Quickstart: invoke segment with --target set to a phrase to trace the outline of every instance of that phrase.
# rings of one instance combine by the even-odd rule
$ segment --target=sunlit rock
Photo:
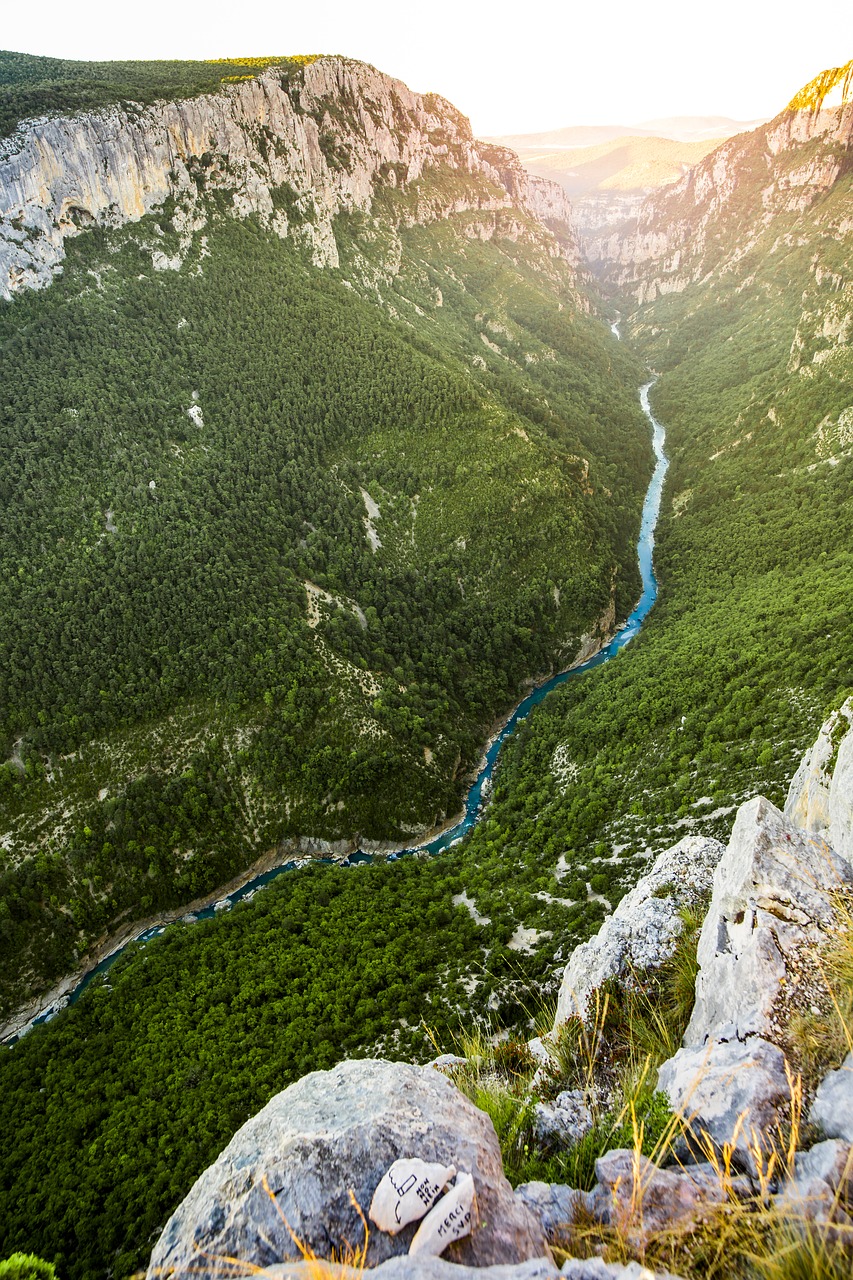
[[[690,836],[660,854],[650,869],[620,903],[595,936],[574,950],[565,969],[558,1000],[555,1028],[574,1014],[586,1015],[591,993],[610,979],[623,977],[629,970],[637,971],[658,966],[672,955],[684,926],[681,912],[684,906],[699,903],[710,890],[713,874],[723,852],[723,845],[715,839]]]
[[[454,1185],[448,1192],[431,1210],[422,1222],[410,1246],[409,1256],[423,1255],[440,1256],[452,1242],[460,1240],[471,1234],[476,1216],[476,1196],[473,1176],[464,1172],[458,1176]]]
[[[429,1163],[417,1158],[404,1158],[394,1162],[384,1175],[375,1192],[370,1206],[369,1217],[380,1230],[395,1235],[405,1226],[424,1217],[456,1174],[455,1166]]]

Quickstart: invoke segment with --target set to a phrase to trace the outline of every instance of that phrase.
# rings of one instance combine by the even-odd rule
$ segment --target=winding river
[[[642,582],[642,593],[637,604],[622,627],[596,655],[578,665],[551,678],[536,688],[518,704],[488,744],[481,767],[467,794],[462,819],[432,839],[390,855],[374,855],[358,849],[346,859],[344,865],[355,866],[373,861],[374,856],[388,856],[390,861],[416,855],[437,855],[456,843],[479,821],[502,746],[528,714],[556,687],[610,661],[637,635],[656,598],[657,586],[653,565],[654,540],[668,460],[664,452],[665,430],[653,416],[649,403],[649,394],[653,381],[640,388],[640,404],[651,426],[656,465],[645,496],[637,552]],[[48,1021],[62,1008],[76,1001],[94,978],[106,971],[132,942],[147,941],[163,932],[166,926],[159,925],[147,929],[124,943],[87,974],[72,991],[41,1012],[19,1031],[20,1036],[31,1026]],[[297,868],[301,863],[291,861],[268,870],[248,881],[238,889],[196,914],[182,917],[186,921],[210,918],[240,901],[247,901],[279,875]],[[3,1043],[12,1044],[19,1036],[11,1035]],[[611,330],[619,337],[618,326],[614,324]]]

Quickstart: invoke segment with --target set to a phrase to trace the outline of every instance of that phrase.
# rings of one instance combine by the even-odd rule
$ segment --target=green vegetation
[[[0,137],[9,136],[22,120],[49,115],[65,115],[106,107],[117,103],[149,105],[163,99],[173,101],[215,91],[226,84],[254,78],[271,68],[280,69],[283,78],[289,76],[314,59],[310,57],[275,57],[194,61],[143,61],[83,62],[0,50]]]
[[[609,900],[635,880],[639,860],[694,831],[726,838],[737,803],[759,791],[780,805],[797,762],[824,717],[853,686],[853,462],[849,422],[853,383],[848,346],[837,338],[850,314],[849,292],[838,289],[842,259],[838,227],[851,198],[848,174],[815,209],[777,219],[735,266],[705,283],[642,308],[632,320],[635,343],[661,375],[651,395],[656,414],[665,425],[671,462],[655,553],[661,596],[639,638],[610,665],[560,689],[535,712],[505,751],[489,816],[470,838],[470,857],[482,860],[498,848],[520,899],[525,884],[531,897],[520,918],[534,928],[544,920],[543,894],[570,896],[597,871],[610,881]]]
[[[391,172],[377,191],[377,218],[339,218],[340,271],[318,272],[295,243],[217,215],[187,251],[165,211],[122,233],[80,235],[61,281],[0,309],[3,549],[0,577],[0,665],[7,760],[0,770],[5,836],[0,956],[15,967],[6,1002],[66,969],[78,950],[126,917],[176,904],[213,887],[279,840],[306,834],[396,839],[453,811],[489,724],[529,676],[562,662],[612,599],[624,615],[638,587],[632,547],[650,450],[633,397],[637,360],[576,308],[571,279],[521,213],[479,210],[431,220],[472,182],[445,173],[401,192]],[[551,696],[505,749],[490,811],[466,842],[442,858],[348,870],[318,865],[280,879],[251,904],[129,951],[78,1003],[0,1058],[0,1116],[6,1136],[0,1192],[0,1250],[39,1249],[72,1278],[133,1272],[169,1212],[242,1121],[294,1078],[350,1054],[432,1056],[422,1019],[445,1047],[489,1005],[496,1028],[529,1033],[529,1003],[553,994],[561,960],[596,927],[655,850],[693,831],[725,836],[738,801],[760,789],[776,801],[826,710],[849,690],[853,624],[853,472],[844,223],[850,175],[809,215],[788,212],[731,263],[767,163],[754,156],[728,231],[711,240],[709,261],[728,271],[641,309],[631,325],[636,349],[661,373],[653,395],[673,459],[656,554],[662,597],[639,639],[614,662]],[[603,993],[592,1034],[571,1022],[558,1041],[559,1087],[603,1073],[612,1088],[589,1136],[571,1151],[534,1150],[523,1084],[531,1065],[516,1042],[496,1050],[468,1084],[498,1125],[512,1177],[568,1177],[587,1185],[595,1155],[615,1144],[660,1151],[675,1131],[648,1074],[679,1039],[693,970],[688,935],[673,968]],[[686,1253],[679,1241],[657,1241],[648,1256],[688,1275],[721,1275],[722,1212]],[[758,1207],[754,1232],[736,1221],[739,1275],[773,1231]],[[820,1028],[799,1027],[804,1061],[826,1048]],[[154,271],[154,251],[184,257],[179,270]],[[625,1257],[625,1238],[590,1243]]]
[[[476,924],[465,907],[452,901],[466,884],[452,853],[433,861],[416,859],[346,869],[316,865],[279,878],[250,904],[241,905],[212,922],[171,926],[162,937],[126,953],[74,1006],[0,1055],[0,1121],[5,1135],[0,1182],[0,1249],[35,1249],[58,1259],[61,1275],[77,1280],[110,1272],[120,1279],[142,1266],[160,1227],[196,1178],[221,1150],[238,1126],[285,1086],[306,1072],[377,1051],[391,1058],[425,1060],[436,1054],[421,1022],[448,1048],[494,994],[498,1019],[527,1016],[503,998],[506,982],[518,978],[525,957],[508,949],[512,923]],[[577,925],[579,940],[598,928],[599,917],[594,913]]]
[[[0,1280],[55,1280],[56,1274],[54,1266],[35,1255],[29,1254],[15,1253],[0,1262]]]
[[[215,888],[283,839],[305,836],[402,840],[458,811],[465,778],[496,715],[517,698],[521,680],[567,660],[582,633],[611,603],[627,612],[637,586],[632,546],[650,449],[631,387],[639,366],[575,307],[569,271],[550,257],[541,228],[525,242],[469,242],[465,219],[404,233],[401,269],[381,296],[360,281],[383,266],[389,222],[343,219],[337,231],[348,274],[318,271],[294,243],[215,211],[207,230],[182,250],[167,210],[119,233],[87,232],[70,243],[66,271],[50,289],[0,306],[3,544],[0,580],[0,689],[7,762],[0,769],[4,839],[0,915],[4,1006],[69,969],[78,953],[120,921],[179,905]],[[455,179],[437,175],[406,197],[440,206]],[[185,259],[179,270],[154,270],[157,253]]]

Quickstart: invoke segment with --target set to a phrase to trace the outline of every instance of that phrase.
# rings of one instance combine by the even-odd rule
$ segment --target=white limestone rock
[[[589,1193],[561,1184],[534,1181],[516,1186],[515,1195],[539,1220],[549,1238],[565,1229],[573,1222],[577,1209],[586,1210],[589,1206]]]
[[[539,1035],[527,1041],[527,1046],[533,1057],[540,1066],[548,1066],[552,1059],[547,1047],[543,1040]]]
[[[501,215],[500,235],[537,241],[551,257],[561,257],[576,270],[580,257],[567,196],[558,184],[528,175],[512,151],[474,141],[467,119],[438,95],[420,95],[370,66],[342,57],[324,57],[305,67],[294,87],[274,66],[253,78],[175,103],[163,102],[131,110],[121,106],[22,123],[11,137],[0,141],[0,296],[8,297],[20,288],[45,286],[62,267],[66,239],[91,226],[118,226],[137,221],[172,197],[178,203],[173,220],[181,237],[180,255],[170,258],[154,247],[155,269],[176,269],[206,217],[197,182],[203,174],[205,188],[226,194],[233,217],[256,216],[280,236],[290,235],[309,249],[317,266],[339,267],[333,220],[341,212],[370,212],[376,184],[389,169],[401,169],[412,182],[435,164],[486,178],[494,194],[423,202],[417,217],[429,222],[468,208],[482,219],[481,233],[494,235]],[[299,226],[275,209],[272,192],[287,183],[300,214]],[[328,163],[320,137],[346,149],[349,159],[344,167]],[[399,268],[390,237],[389,274]],[[559,238],[545,227],[555,221],[561,224]],[[506,214],[516,206],[524,211],[520,218]],[[275,139],[273,146],[261,146],[262,137]]]
[[[853,699],[847,699],[843,706],[830,714],[822,726],[815,742],[805,755],[790,784],[784,810],[786,818],[805,830],[824,837],[834,850],[849,860],[853,860],[853,717]]]
[[[503,1171],[500,1148],[491,1122],[437,1070],[400,1063],[364,1060],[343,1062],[330,1071],[312,1072],[279,1094],[240,1129],[212,1166],[201,1175],[166,1225],[151,1257],[149,1279],[173,1272],[175,1280],[203,1280],[216,1272],[200,1254],[239,1257],[249,1270],[299,1258],[293,1235],[320,1258],[362,1245],[364,1228],[350,1195],[365,1209],[390,1165],[416,1151],[432,1163],[462,1166],[472,1175],[478,1213],[473,1234],[453,1246],[454,1262],[485,1266],[548,1256],[547,1242],[540,1224],[515,1198]],[[407,1251],[416,1230],[412,1223],[395,1235],[372,1231],[365,1263],[369,1268]]]
[[[593,1117],[587,1102],[587,1094],[582,1090],[565,1090],[560,1093],[552,1103],[537,1103],[534,1110],[534,1125],[536,1134],[540,1141],[556,1143],[562,1146],[569,1146],[579,1141],[593,1127]]]
[[[684,1038],[684,1045],[702,1045],[711,1037],[722,1040],[772,1034],[772,1013],[791,959],[814,948],[820,929],[831,929],[837,917],[833,894],[839,887],[853,882],[853,868],[818,836],[809,835],[792,825],[773,804],[759,796],[740,807],[727,849],[714,874],[712,901],[701,931],[697,952],[699,967],[694,1010]]]
[[[415,1258],[395,1257],[375,1268],[364,1271],[330,1264],[299,1262],[270,1266],[264,1270],[265,1280],[561,1280],[634,1280],[680,1280],[666,1272],[653,1272],[635,1262],[627,1264],[605,1263],[601,1258],[583,1259],[568,1259],[560,1271],[550,1258],[543,1257],[512,1265],[496,1265],[478,1268],[451,1263],[443,1259],[421,1255]]]
[[[853,1052],[850,1052],[839,1069],[828,1074],[820,1085],[811,1108],[809,1119],[823,1131],[827,1138],[836,1138],[848,1143],[853,1143]]]
[[[467,1059],[462,1056],[450,1053],[445,1053],[440,1055],[428,1064],[435,1069],[444,1072],[451,1072],[458,1067],[462,1067],[467,1065]]]
[[[630,968],[637,970],[656,967],[671,956],[683,927],[681,907],[698,904],[710,891],[713,873],[723,853],[723,845],[714,839],[690,836],[660,854],[650,869],[622,900],[594,937],[574,950],[565,969],[558,1000],[555,1028],[574,1014],[586,1015],[590,994],[610,978],[623,977]]]
[[[748,1170],[753,1168],[749,1148],[757,1143],[763,1147],[783,1116],[790,1097],[784,1055],[778,1047],[758,1037],[750,1037],[744,1044],[737,1040],[682,1048],[659,1068],[658,1088],[665,1092],[674,1111],[681,1113],[694,1140],[690,1155],[708,1158],[702,1142],[704,1134],[717,1150],[730,1143],[738,1153],[740,1164]]]
[[[374,1268],[363,1269],[318,1261],[290,1263],[270,1266],[264,1269],[263,1280],[559,1280],[560,1273],[550,1257],[542,1257],[515,1264],[497,1264],[480,1268],[452,1263],[442,1258],[420,1255],[414,1258],[405,1255],[394,1257]],[[606,1272],[604,1280],[610,1280],[610,1272]]]
[[[670,1272],[658,1271],[654,1272],[635,1260],[625,1264],[613,1262],[607,1263],[600,1258],[595,1257],[588,1259],[567,1259],[561,1270],[561,1275],[567,1280],[681,1280]]]
[[[429,1163],[417,1158],[404,1158],[394,1162],[384,1175],[374,1193],[369,1210],[369,1217],[380,1230],[395,1235],[410,1223],[422,1219],[457,1173],[455,1166]]]
[[[827,1182],[816,1176],[797,1176],[787,1182],[781,1192],[772,1198],[776,1210],[802,1221],[812,1221],[822,1224],[831,1223],[849,1225],[851,1220],[838,1202],[838,1198]]]
[[[848,730],[839,745],[830,788],[828,842],[835,851],[853,863],[853,730]],[[848,699],[842,710],[849,723],[853,723],[853,699]]]
[[[798,1152],[795,1157],[795,1175],[799,1179],[819,1178],[828,1184],[833,1191],[839,1191],[843,1198],[853,1201],[853,1144],[840,1139],[828,1139],[815,1145],[806,1151]]]
[[[728,1197],[719,1180],[703,1171],[694,1175],[690,1170],[657,1168],[651,1161],[629,1149],[614,1149],[598,1159],[594,1168],[601,1193],[597,1199],[608,1203],[609,1211],[607,1220],[639,1246],[653,1233],[693,1219],[708,1206],[725,1203]]]
[[[476,1208],[476,1195],[474,1181],[470,1174],[464,1173],[457,1176],[455,1184],[430,1211],[420,1224],[409,1248],[409,1257],[423,1255],[440,1256],[450,1244],[471,1234]]]

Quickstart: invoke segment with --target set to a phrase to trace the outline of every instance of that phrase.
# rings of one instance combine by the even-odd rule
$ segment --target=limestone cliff
[[[633,294],[641,305],[663,294],[682,291],[690,284],[705,279],[715,268],[742,257],[780,214],[801,213],[812,206],[835,185],[848,169],[853,141],[853,103],[847,102],[831,109],[789,108],[755,131],[729,139],[676,183],[648,197],[633,216],[605,234],[584,240],[588,261],[607,281]]]
[[[275,67],[250,80],[224,86],[220,91],[176,103],[164,102],[145,108],[133,104],[72,116],[26,122],[0,145],[0,294],[9,297],[17,288],[45,286],[61,268],[66,238],[89,226],[114,226],[137,220],[170,199],[175,202],[175,224],[186,238],[205,224],[204,194],[218,193],[236,218],[256,214],[282,236],[293,235],[309,246],[316,265],[339,265],[333,223],[340,212],[370,211],[377,189],[412,183],[431,167],[443,166],[478,179],[477,194],[455,194],[443,208],[432,202],[417,206],[417,222],[474,207],[488,213],[515,207],[534,221],[552,253],[576,266],[578,254],[568,201],[559,185],[527,175],[512,151],[474,141],[467,119],[442,97],[412,93],[405,85],[362,63],[326,56],[295,73]]]

